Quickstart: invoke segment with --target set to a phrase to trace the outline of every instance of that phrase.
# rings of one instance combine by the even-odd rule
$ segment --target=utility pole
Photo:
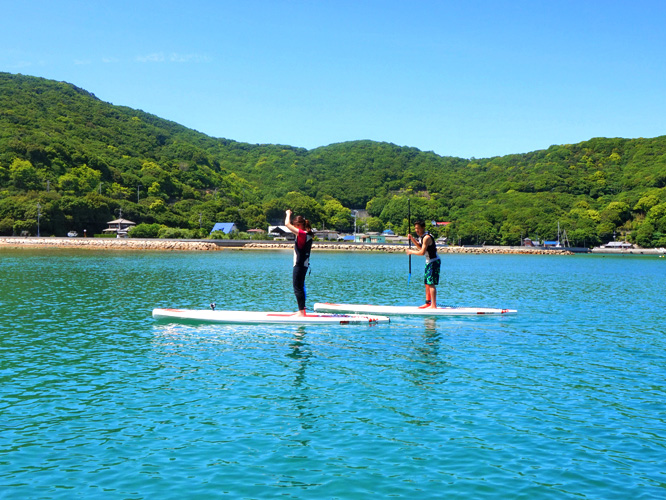
[[[37,214],[37,236],[40,237],[40,224],[41,210],[41,206],[39,202],[37,204],[38,213]]]
[[[122,218],[122,208],[119,208],[119,215],[117,229],[117,234],[116,238],[120,238],[120,230]]]

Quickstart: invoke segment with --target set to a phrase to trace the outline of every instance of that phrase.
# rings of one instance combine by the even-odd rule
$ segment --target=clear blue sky
[[[250,143],[283,144],[311,149],[337,142],[366,139],[385,141],[446,155],[477,158],[527,152],[559,144],[576,143],[595,137],[654,137],[666,134],[666,0],[457,0],[453,1],[275,0],[160,0],[19,0],[1,2],[2,28],[0,35],[0,71],[37,76],[74,83],[110,103],[140,109],[207,134]]]

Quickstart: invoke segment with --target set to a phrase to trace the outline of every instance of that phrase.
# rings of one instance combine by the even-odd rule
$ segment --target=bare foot
[[[418,307],[421,309],[432,307],[431,304],[427,303],[421,306]]]
[[[307,316],[305,311],[299,311],[295,313],[294,312],[294,316],[303,317]]]

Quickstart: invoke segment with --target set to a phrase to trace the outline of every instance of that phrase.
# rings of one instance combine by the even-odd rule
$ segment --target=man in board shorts
[[[438,256],[435,241],[431,234],[425,230],[425,221],[415,221],[414,228],[418,238],[414,238],[411,233],[408,235],[410,240],[415,244],[417,250],[407,249],[407,253],[411,255],[425,255],[426,260],[425,265],[424,279],[426,300],[424,305],[420,308],[436,308],[436,286],[439,282],[441,263],[440,257]]]

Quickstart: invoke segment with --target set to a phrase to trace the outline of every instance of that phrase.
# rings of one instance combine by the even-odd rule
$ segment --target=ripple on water
[[[439,287],[442,300],[456,304],[519,308],[517,316],[497,318],[398,318],[391,325],[306,327],[163,324],[150,318],[152,306],[205,307],[212,301],[227,309],[291,310],[290,252],[248,254],[241,252],[152,254],[2,253],[0,288],[0,427],[0,486],[7,499],[42,497],[194,498],[227,497],[356,498],[393,496],[407,498],[499,498],[510,492],[512,498],[662,498],[664,491],[662,466],[666,435],[664,395],[664,271],[647,260],[629,260],[500,256],[446,256],[446,281]],[[419,283],[406,284],[404,256],[316,254],[316,268],[308,278],[309,299],[367,302],[369,296],[386,303],[418,303],[424,291]],[[635,293],[631,282],[640,278],[641,293]]]

